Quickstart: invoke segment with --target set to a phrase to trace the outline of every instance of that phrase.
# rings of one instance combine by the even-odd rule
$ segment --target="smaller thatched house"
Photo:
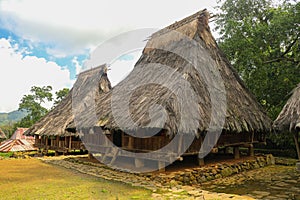
[[[293,133],[295,143],[297,151],[298,157],[300,159],[299,137],[300,129],[300,84],[298,84],[298,85],[294,90],[292,95],[274,122],[274,127],[281,132],[289,132]]]
[[[7,139],[7,138],[4,132],[0,129],[0,143],[5,140]]]
[[[24,132],[28,129],[26,128],[18,128],[11,137],[11,138],[1,143],[0,148],[0,152],[8,152],[27,151],[33,151],[37,149],[33,146],[34,144],[34,137],[24,135]]]
[[[86,150],[78,134],[74,125],[74,112],[72,107],[73,95],[75,95],[72,88],[66,98],[58,105],[39,121],[30,128],[26,133],[26,135],[31,135],[35,137],[35,146],[42,152],[47,154],[49,150],[54,150],[58,155],[58,152],[65,153],[76,150]],[[101,66],[88,70],[79,74],[77,80],[78,84],[76,85],[79,87],[84,87],[92,81],[91,76],[97,74],[101,74],[101,77],[99,77],[99,93],[106,92],[111,89],[111,85],[107,77],[107,69],[106,65],[101,65]],[[71,126],[71,128],[66,128]]]

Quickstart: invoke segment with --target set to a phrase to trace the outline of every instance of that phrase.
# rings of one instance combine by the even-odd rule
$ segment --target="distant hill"
[[[11,111],[13,112],[5,113],[0,113],[0,125],[5,125],[11,123],[16,122],[20,120],[27,115],[27,112],[23,111]]]

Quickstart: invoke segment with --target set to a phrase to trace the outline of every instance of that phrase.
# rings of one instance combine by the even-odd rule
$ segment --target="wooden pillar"
[[[133,149],[133,141],[134,143],[133,138],[132,136],[129,136],[128,144],[128,148],[131,149]]]
[[[162,161],[158,161],[158,164],[159,172],[165,172],[165,163]]]
[[[203,165],[204,167],[205,163],[204,158],[197,158],[198,160],[198,165],[202,167]]]
[[[92,153],[88,153],[88,159],[92,159],[93,158]]]
[[[67,136],[65,136],[64,139],[64,143],[63,147],[65,148],[69,147],[67,145]]]
[[[45,152],[47,156],[48,153],[48,147],[49,149],[48,144],[48,136],[46,136],[46,147],[45,151],[47,152]]]
[[[72,136],[70,136],[69,141],[69,150],[71,150],[72,146]]]
[[[248,148],[248,154],[250,157],[254,157],[254,149],[253,144],[250,144]]]
[[[299,139],[299,133],[296,132],[294,135],[294,140],[296,147],[298,158],[299,161],[300,159],[300,154]]]
[[[234,157],[235,159],[239,159],[240,157],[240,155],[239,146],[235,146],[237,147],[234,147]]]

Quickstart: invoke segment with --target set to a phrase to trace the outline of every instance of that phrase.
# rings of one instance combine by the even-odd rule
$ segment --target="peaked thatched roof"
[[[6,139],[7,138],[4,132],[0,129],[0,139]]]
[[[37,149],[33,146],[34,144],[34,137],[30,136],[25,136],[24,133],[29,129],[25,128],[17,128],[17,129],[11,137],[10,139],[6,140],[0,144],[0,152],[7,152],[26,151],[32,151]]]
[[[37,135],[59,135],[63,136],[68,135],[75,135],[78,133],[66,131],[66,127],[70,124],[74,123],[74,116],[73,112],[72,107],[73,87],[65,98],[52,110],[39,121],[30,128],[26,133],[30,135],[36,134]],[[91,81],[90,77],[94,74],[98,72],[102,75],[99,80],[99,93],[107,92],[111,89],[111,85],[107,77],[107,69],[106,65],[101,65],[101,66],[88,70],[79,74],[77,80],[78,85],[83,87]]]
[[[198,134],[207,131],[210,125],[211,109],[210,92],[207,86],[209,82],[216,81],[208,77],[202,77],[190,62],[182,58],[182,56],[192,57],[193,61],[198,65],[209,64],[204,66],[204,70],[212,70],[209,65],[216,65],[217,69],[220,73],[226,89],[227,107],[224,131],[233,133],[254,132],[269,132],[271,129],[271,122],[254,97],[249,91],[224,55],[218,47],[210,31],[208,24],[209,14],[204,10],[171,25],[153,34],[147,44],[140,59],[136,64],[132,72],[121,82],[109,92],[100,96],[97,100],[96,112],[99,119],[96,124],[90,116],[94,111],[82,110],[82,114],[78,120],[81,127],[88,126],[100,126],[109,129],[118,129],[120,124],[130,124],[126,128],[131,129],[130,125],[132,120],[141,127],[154,128],[163,128],[167,130],[170,135],[178,133],[179,129],[183,132],[190,133],[191,121],[195,120],[199,122]],[[176,94],[162,85],[172,82],[177,73],[181,74],[181,77],[188,81],[196,96],[197,105],[193,106],[189,106],[185,112],[181,112],[177,99]],[[130,96],[129,101],[123,106],[115,106],[112,102],[122,102],[126,100],[128,94],[135,84],[141,84]],[[198,51],[191,51],[191,43],[186,43],[184,37],[197,42],[198,47]],[[126,105],[130,112],[130,117],[124,117],[116,120],[116,115],[126,116],[127,110],[122,109]],[[187,119],[184,113],[194,113],[199,112],[200,116],[194,115],[193,119]],[[182,85],[176,85],[172,88],[175,92],[181,90]],[[159,111],[158,104],[166,109],[166,115]],[[184,99],[191,99],[190,94],[186,93]],[[150,113],[152,108],[158,108],[155,112]],[[180,34],[171,34],[172,30],[173,30]],[[173,53],[174,51],[179,52],[180,56]],[[220,92],[218,88],[213,88],[216,92]],[[219,109],[223,107],[221,99]],[[185,119],[181,124],[180,119]]]
[[[277,129],[281,131],[288,131],[293,132],[300,131],[300,84],[298,84],[298,85],[293,91],[293,93],[280,113],[277,118],[274,122],[274,126],[276,130]]]

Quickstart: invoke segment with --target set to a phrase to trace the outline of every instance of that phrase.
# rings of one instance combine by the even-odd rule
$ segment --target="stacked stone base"
[[[167,173],[153,174],[154,175],[148,174],[148,178],[156,181],[154,182],[159,182],[163,185],[168,185],[168,184],[172,187],[179,185],[197,185],[212,180],[230,176],[236,174],[246,171],[260,168],[266,166],[275,164],[275,158],[271,155],[259,156],[250,160],[241,161],[233,164],[229,164],[227,163],[211,165],[209,166],[190,169],[184,169],[179,171]]]

